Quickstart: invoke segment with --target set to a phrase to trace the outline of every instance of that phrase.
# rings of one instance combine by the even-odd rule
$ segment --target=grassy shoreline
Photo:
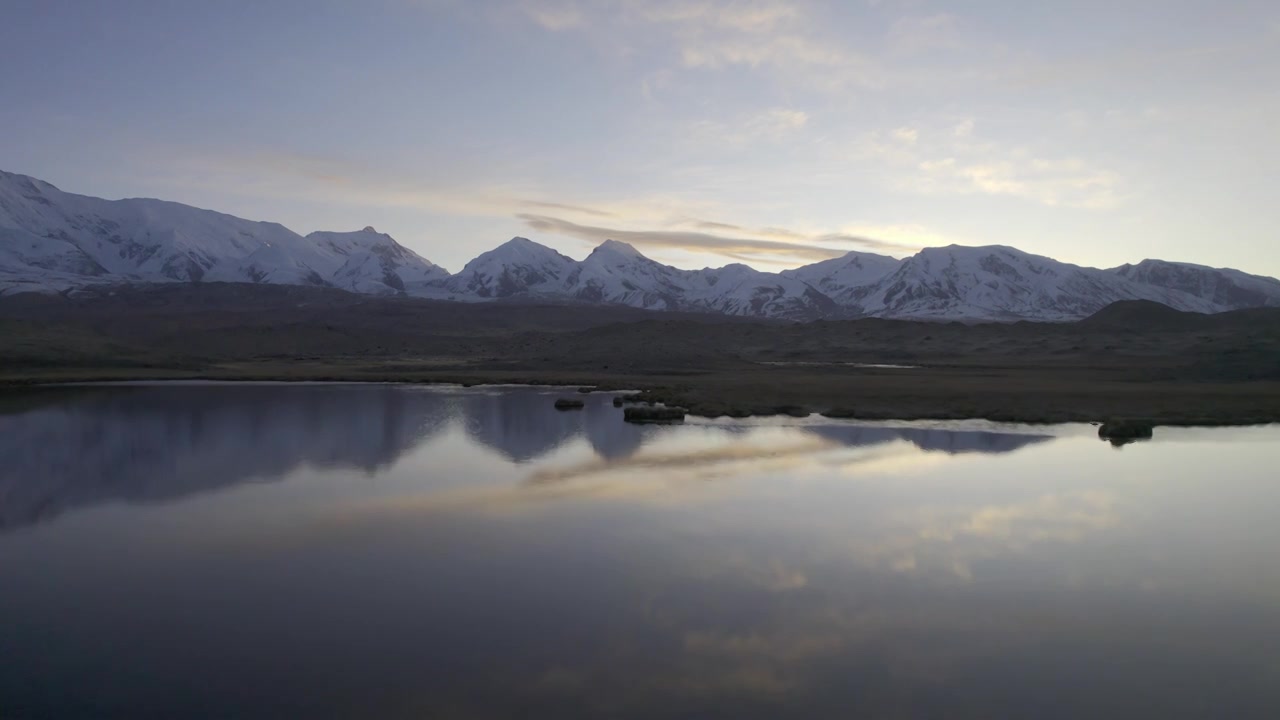
[[[522,368],[394,367],[356,363],[295,363],[261,362],[198,368],[50,368],[34,371],[0,373],[0,392],[10,393],[72,383],[175,381],[305,382],[365,382],[413,384],[587,386],[603,391],[637,391],[643,400],[683,406],[693,415],[705,417],[750,417],[818,414],[832,418],[868,420],[969,420],[1039,424],[1106,421],[1117,418],[1141,418],[1165,426],[1235,426],[1280,423],[1280,383],[1267,381],[1216,383],[1108,378],[1090,370],[1042,370],[1022,368],[916,368],[912,369],[737,368],[714,371],[657,371],[649,373],[616,373]]]

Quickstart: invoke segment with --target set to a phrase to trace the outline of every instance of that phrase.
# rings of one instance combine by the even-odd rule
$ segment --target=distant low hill
[[[373,296],[410,297],[470,303],[567,303],[793,320],[869,317],[963,322],[1070,321],[1085,318],[1120,300],[1151,300],[1182,311],[1208,313],[1280,305],[1280,281],[1233,270],[1154,260],[1107,270],[1081,267],[1007,247],[933,247],[903,259],[858,252],[780,273],[762,272],[741,264],[693,271],[656,263],[628,244],[607,240],[580,262],[526,238],[515,238],[479,256],[452,274],[370,227],[354,232],[317,232],[302,236],[276,223],[256,222],[176,203],[150,199],[107,200],[68,193],[35,178],[0,171],[0,294],[47,293],[132,283],[170,284],[245,283],[329,288]]]
[[[1134,301],[1119,301],[1080,321],[1080,326],[1086,328],[1142,331],[1195,328],[1210,322],[1210,316],[1203,313],[1180,311],[1158,302],[1141,300]]]
[[[1076,323],[1078,327],[1091,330],[1106,330],[1145,333],[1169,331],[1189,331],[1199,329],[1232,328],[1252,329],[1258,331],[1280,329],[1280,308],[1272,307],[1248,308],[1211,314],[1181,311],[1153,301],[1119,301]]]

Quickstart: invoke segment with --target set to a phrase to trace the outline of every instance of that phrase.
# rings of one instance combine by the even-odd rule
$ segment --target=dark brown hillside
[[[1097,330],[1156,331],[1193,329],[1214,322],[1208,315],[1180,311],[1157,302],[1141,300],[1115,302],[1076,324],[1082,328]]]
[[[1101,419],[1112,416],[1148,416],[1168,421],[1245,422],[1280,420],[1280,309],[1240,311],[1211,316],[1177,312],[1153,303],[1120,303],[1078,323],[948,324],[873,319],[784,323],[573,304],[461,303],[361,296],[315,288],[213,284],[125,289],[66,297],[0,298],[0,381],[23,383],[68,379],[180,377],[566,383],[649,389],[706,414],[823,411],[866,417],[981,417],[1024,420]]]

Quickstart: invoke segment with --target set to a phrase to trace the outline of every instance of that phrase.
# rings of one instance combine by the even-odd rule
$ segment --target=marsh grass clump
[[[1113,419],[1101,424],[1098,433],[1100,438],[1108,440],[1115,445],[1120,445],[1141,440],[1150,440],[1153,436],[1154,424],[1151,420],[1133,419]]]
[[[753,413],[750,409],[729,404],[703,401],[694,404],[688,409],[691,413],[699,416],[711,418],[725,417],[734,418],[744,418],[751,417]]]
[[[585,407],[584,401],[576,399],[564,398],[560,398],[555,401],[554,406],[557,410],[568,410],[581,409]]]
[[[686,412],[684,408],[663,406],[646,406],[644,407],[629,407],[624,410],[624,421],[634,423],[660,423],[681,422],[685,419]]]

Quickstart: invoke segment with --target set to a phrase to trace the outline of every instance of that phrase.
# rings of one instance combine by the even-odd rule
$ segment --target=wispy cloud
[[[791,0],[737,0],[730,2],[715,0],[522,0],[515,5],[521,13],[541,27],[553,31],[576,29],[597,29],[610,24],[644,24],[700,32],[719,30],[755,34],[770,34],[801,15],[799,4]]]
[[[949,50],[961,48],[964,44],[959,21],[954,15],[939,13],[931,15],[908,15],[899,18],[892,23],[887,34],[886,42],[890,52],[902,55],[914,55],[941,50]]]
[[[515,218],[532,230],[597,243],[610,238],[649,248],[676,250],[745,262],[782,266],[831,258],[855,250],[901,255],[913,253],[926,244],[938,244],[939,238],[921,230],[894,226],[840,227],[831,231],[733,223],[707,214],[726,210],[714,204],[667,196],[621,197],[606,201],[583,203],[570,196],[562,200],[528,183],[515,182],[505,185],[444,183],[368,168],[357,162],[319,156],[277,152],[205,152],[168,147],[163,152],[168,168],[163,177],[154,178],[169,187],[202,190],[234,188],[236,193],[255,198],[276,198],[362,208],[368,223],[377,224],[369,209],[401,209],[479,218]],[[438,248],[422,247],[423,253],[438,254]]]
[[[723,222],[703,220],[695,220],[691,223],[700,229],[711,230],[741,231],[745,229],[740,226]]]
[[[583,206],[564,203],[532,200],[527,200],[522,203],[529,207],[546,209],[567,211],[590,216],[601,217],[615,217],[616,213]]]
[[[584,12],[576,3],[568,2],[557,2],[553,0],[527,0],[519,6],[533,21],[545,29],[552,31],[559,31],[578,27],[584,24],[586,18]]]
[[[1091,168],[1078,159],[1050,160],[1034,158],[988,162],[962,162],[951,156],[943,159],[921,161],[917,166],[918,172],[904,183],[906,187],[924,193],[962,194],[973,193],[1010,196],[1030,200],[1044,205],[1094,209],[1115,207],[1120,201],[1119,187],[1121,182],[1119,175],[1107,170]]]
[[[783,140],[794,135],[805,128],[809,121],[809,113],[792,108],[771,108],[744,116],[731,122],[704,120],[694,123],[691,134],[700,144],[715,143],[736,146]]]
[[[896,254],[916,252],[925,245],[914,239],[923,235],[923,231],[918,231],[909,239],[904,235],[902,226],[876,228],[870,232],[847,231],[818,233],[806,233],[786,228],[770,227],[751,229],[736,225],[704,220],[696,220],[695,226],[705,229],[724,229],[766,239],[788,242],[797,241],[807,243],[851,245],[858,249]],[[887,232],[888,236],[881,235],[879,231]],[[935,235],[932,240],[938,239]]]
[[[598,0],[546,0],[519,4],[520,12],[541,28],[552,32],[575,31],[595,36],[610,33],[642,38],[664,48],[679,67],[689,70],[718,70],[741,66],[785,72],[790,79],[834,87],[850,86],[879,87],[885,84],[883,69],[872,57],[853,50],[849,43],[823,33],[821,21],[812,14],[812,4],[793,0]]]
[[[830,259],[858,249],[892,250],[899,251],[915,249],[887,242],[840,233],[832,233],[806,236],[786,231],[773,230],[795,240],[770,239],[759,237],[732,237],[690,230],[630,230],[579,224],[561,218],[530,214],[520,214],[516,216],[534,231],[563,235],[597,243],[612,239],[644,247],[676,249],[697,252],[712,252],[743,259],[747,258],[776,261],[783,258],[796,258],[812,261]],[[712,226],[728,230],[736,226],[706,221],[694,221],[700,227]]]
[[[930,128],[900,127],[887,132],[872,133],[858,141],[853,155],[865,161],[881,163],[892,185],[899,190],[928,195],[952,195],[979,194],[1015,197],[1048,206],[1099,209],[1115,207],[1123,200],[1124,179],[1118,172],[1092,164],[1079,157],[1048,157],[1025,145],[1007,145],[979,137],[974,119],[968,118]]]
[[[710,0],[623,0],[618,3],[630,16],[640,18],[653,23],[675,24],[695,27],[727,29],[751,33],[773,33],[780,25],[796,19],[801,13],[795,0],[740,0],[728,3]]]

